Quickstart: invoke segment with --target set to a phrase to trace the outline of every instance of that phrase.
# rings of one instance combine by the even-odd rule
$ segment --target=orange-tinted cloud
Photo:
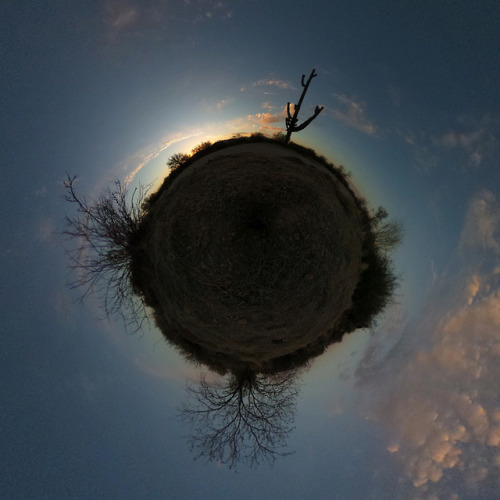
[[[388,445],[388,450],[395,454],[403,462],[405,471],[414,486],[419,488],[430,483],[438,483],[449,470],[456,469],[473,477],[477,472],[478,464],[488,464],[494,455],[500,455],[500,426],[497,420],[500,412],[496,398],[493,393],[497,379],[500,375],[498,352],[490,347],[500,343],[500,294],[496,292],[456,311],[442,324],[438,326],[433,334],[437,341],[433,346],[414,355],[398,374],[399,381],[393,389],[392,395],[385,400],[381,415],[392,430],[394,438]],[[486,468],[482,471],[483,477],[495,475],[499,472],[493,468]]]
[[[283,109],[277,113],[267,113],[267,112],[248,115],[230,121],[225,124],[225,129],[229,130],[233,133],[237,132],[242,133],[262,132],[272,134],[276,132],[283,131],[284,128],[284,122],[286,111],[287,110]],[[273,125],[282,123],[283,125],[277,126]]]
[[[260,113],[258,113],[254,115],[248,115],[248,118],[252,121],[256,122],[260,124],[266,124],[275,123],[283,121],[284,114]]]
[[[370,416],[387,430],[390,436],[386,449],[401,463],[406,477],[419,493],[446,499],[462,490],[464,497],[500,487],[500,402],[498,398],[498,381],[500,377],[500,268],[497,263],[487,272],[484,262],[498,262],[500,255],[499,237],[500,221],[497,199],[491,194],[478,197],[471,202],[462,234],[462,241],[459,251],[463,262],[475,264],[475,269],[461,269],[462,274],[453,285],[448,285],[448,296],[441,295],[441,302],[433,300],[424,317],[434,318],[406,330],[399,346],[412,345],[412,353],[404,355],[396,350],[377,363],[379,371],[371,370],[370,375],[378,384],[371,389],[380,391],[367,410]],[[490,255],[488,260],[480,259],[480,255]],[[442,283],[451,283],[448,275]]]

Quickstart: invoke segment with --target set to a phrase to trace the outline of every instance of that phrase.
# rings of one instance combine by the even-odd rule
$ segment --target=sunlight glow
[[[125,186],[131,183],[134,178],[143,167],[147,165],[155,159],[164,151],[172,145],[189,138],[197,136],[202,134],[202,132],[196,132],[188,135],[176,137],[172,139],[163,142],[158,146],[153,147],[151,152],[143,154],[142,158],[139,163],[134,169],[134,170],[127,175],[124,182]],[[142,153],[138,153],[137,157],[138,156]]]

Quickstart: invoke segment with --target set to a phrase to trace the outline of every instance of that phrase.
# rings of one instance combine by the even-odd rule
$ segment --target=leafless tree
[[[387,253],[395,249],[401,242],[403,238],[403,226],[399,221],[387,220],[388,216],[388,212],[384,207],[379,207],[373,214],[370,220],[375,238],[375,243],[378,249],[384,253]]]
[[[76,215],[66,217],[67,227],[63,234],[76,241],[76,247],[70,251],[71,265],[77,277],[69,286],[83,289],[82,299],[90,294],[95,294],[101,299],[106,317],[118,312],[128,324],[139,330],[146,317],[143,301],[134,292],[131,282],[131,266],[135,253],[136,244],[139,240],[144,211],[141,207],[147,193],[147,189],[139,188],[134,190],[130,196],[127,190],[119,180],[115,181],[113,189],[108,187],[96,201],[88,201],[85,197],[77,195],[75,188],[76,177],[68,174],[64,184],[66,191],[64,199],[77,206]]]
[[[197,451],[197,457],[205,457],[209,460],[226,464],[231,468],[241,461],[245,461],[251,466],[256,466],[263,460],[273,463],[276,457],[290,454],[286,449],[288,436],[293,429],[296,399],[298,395],[298,372],[294,370],[273,375],[256,374],[249,371],[231,375],[227,385],[209,384],[203,375],[198,386],[187,386],[188,399],[179,414],[180,419],[191,426],[192,433],[190,442],[192,449]]]
[[[287,110],[286,127],[287,133],[285,137],[285,145],[289,142],[292,133],[300,131],[304,129],[320,114],[323,109],[323,106],[316,106],[313,115],[302,123],[303,124],[298,125],[298,117],[303,100],[313,78],[317,76],[314,68],[306,82],[305,75],[302,75],[301,84],[303,88],[299,101],[294,106],[294,112],[292,116],[290,108],[291,103],[287,102]]]

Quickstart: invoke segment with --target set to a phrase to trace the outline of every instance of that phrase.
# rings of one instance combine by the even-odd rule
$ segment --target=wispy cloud
[[[36,192],[34,193],[37,198],[44,198],[47,196],[48,192],[47,187],[45,186],[43,186],[34,191]]]
[[[379,371],[370,370],[372,382],[368,390],[378,392],[367,409],[371,417],[382,425],[391,437],[387,443],[387,450],[401,462],[406,477],[419,494],[425,493],[430,498],[450,498],[459,491],[467,498],[491,497],[488,492],[497,491],[500,486],[498,471],[500,464],[500,407],[497,386],[500,375],[500,270],[498,264],[500,257],[500,217],[499,202],[490,192],[472,199],[466,219],[458,252],[461,268],[442,277],[440,285],[439,300],[433,300],[424,317],[433,319],[408,327],[396,349],[378,362]],[[464,269],[464,264],[472,262],[471,267]],[[403,347],[412,343],[410,352]]]
[[[205,113],[212,113],[221,111],[229,106],[234,103],[234,99],[231,95],[227,97],[221,98],[217,100],[209,99],[205,98],[201,99],[198,103],[198,107]]]
[[[402,139],[411,149],[416,160],[419,170],[427,171],[430,167],[434,167],[438,162],[438,155],[432,142],[429,144],[429,140],[428,135],[422,132],[414,132],[397,128],[393,132],[396,136]]]
[[[499,149],[498,128],[499,122],[489,116],[481,117],[461,117],[454,120],[454,125],[445,129],[440,133],[430,133],[424,130],[412,131],[395,128],[392,132],[406,142],[414,153],[418,167],[425,170],[438,164],[450,164],[455,167],[464,166],[469,168],[482,166],[489,163],[493,169],[497,166],[490,163],[497,161]]]
[[[56,226],[55,221],[48,217],[44,216],[39,219],[37,226],[37,230],[35,236],[37,240],[45,243],[52,242],[56,241],[58,234],[58,230]]]
[[[274,78],[269,78],[267,79],[262,79],[252,83],[253,88],[254,87],[262,87],[260,86],[275,87],[281,89],[291,89],[295,88],[288,83],[288,82]]]
[[[75,301],[70,298],[66,290],[61,290],[59,289],[53,293],[50,298],[52,306],[55,312],[57,319],[60,323],[66,323],[72,320],[70,319],[74,317],[75,307]]]
[[[336,93],[333,95],[341,109],[333,109],[333,116],[348,126],[356,129],[366,134],[370,135],[375,134],[377,130],[375,126],[368,118],[365,111],[366,106],[365,103],[352,96]]]
[[[105,27],[112,42],[122,41],[126,39],[127,32],[140,33],[149,37],[156,42],[165,38],[175,44],[179,44],[180,35],[191,43],[196,34],[195,30],[202,24],[222,20],[230,20],[234,14],[225,2],[214,0],[198,0],[194,1],[178,0],[163,1],[153,0],[106,0],[103,5]]]
[[[142,151],[137,153],[124,162],[127,165],[132,165],[133,170],[125,177],[124,184],[128,185],[143,167],[159,156],[164,150],[176,143],[202,134],[199,131],[185,135],[178,135],[173,138],[165,139],[155,146],[152,146]],[[124,168],[131,168],[127,166]]]
[[[119,31],[132,27],[138,20],[138,10],[133,3],[125,0],[118,1],[116,0],[107,0],[104,5],[104,7],[106,14],[106,21],[109,27],[114,31]]]
[[[250,83],[243,84],[240,88],[240,92],[245,92],[250,89],[255,89],[259,88],[264,95],[268,95],[273,94],[273,90],[296,90],[296,88],[288,82],[284,80],[278,78],[274,76],[269,76],[271,77],[261,79]]]
[[[472,166],[478,166],[482,163],[485,153],[485,151],[488,147],[488,138],[483,130],[478,130],[466,132],[462,132],[457,130],[449,130],[437,139],[438,144],[448,149],[460,150],[466,155],[468,163]]]
[[[486,191],[482,195],[477,197],[471,202],[466,218],[464,227],[461,235],[459,248],[461,253],[465,254],[473,249],[479,249],[482,254],[490,251],[500,253],[500,244],[498,236],[498,232],[500,228],[500,202],[492,192]]]
[[[449,129],[434,139],[435,144],[439,147],[446,150],[458,153],[467,165],[476,167],[482,165],[487,158],[494,157],[494,153],[498,150],[498,141],[496,137],[498,122],[492,119],[488,116],[484,116],[479,118],[467,118],[461,117],[457,122],[456,128]]]
[[[222,110],[234,101],[232,98],[224,98],[216,102],[215,107],[218,111]]]

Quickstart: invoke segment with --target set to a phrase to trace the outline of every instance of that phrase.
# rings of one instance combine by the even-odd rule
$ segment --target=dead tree
[[[286,128],[287,132],[285,140],[285,145],[289,142],[292,133],[300,131],[304,129],[320,114],[323,109],[323,106],[316,106],[315,109],[314,114],[300,125],[298,125],[298,115],[304,98],[312,79],[317,76],[314,69],[313,69],[306,83],[305,80],[305,74],[302,75],[301,83],[303,88],[303,91],[297,104],[294,104],[294,112],[292,117],[290,109],[291,102],[287,102],[287,109]]]

